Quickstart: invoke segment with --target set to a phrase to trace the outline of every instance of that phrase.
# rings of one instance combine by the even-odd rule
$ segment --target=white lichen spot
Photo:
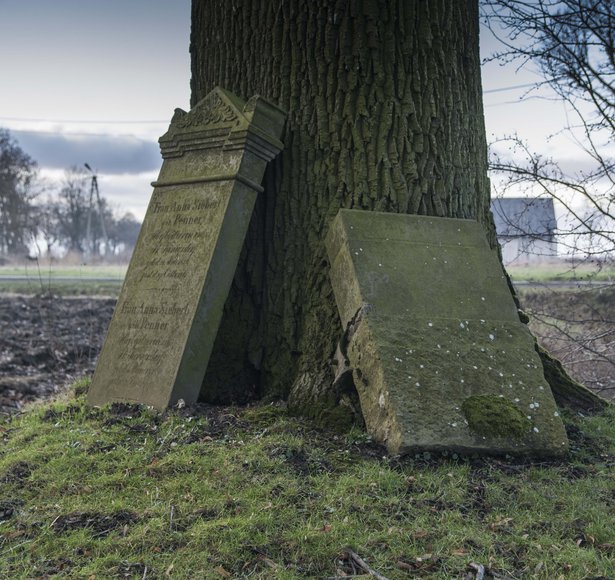
[[[536,427],[534,427],[533,430],[535,433],[539,433],[540,432],[538,428]]]
[[[420,383],[418,382],[416,382],[415,385],[416,387],[420,387]]]
[[[359,248],[359,251],[363,252],[363,249],[361,248]]]
[[[554,413],[554,417],[559,417],[559,414],[556,410]]]
[[[515,403],[519,403],[520,401],[520,399],[519,398],[515,398],[514,401]]]
[[[403,362],[401,358],[397,357],[394,357],[394,360],[397,362]]]
[[[529,420],[533,419],[532,418],[532,416],[528,415],[527,418]]]
[[[379,263],[378,266],[381,267],[382,267],[382,263]]]
[[[428,326],[431,327],[433,327],[433,323],[432,322],[428,322]]]
[[[489,334],[489,339],[493,341],[495,338],[496,337],[492,334]]]
[[[544,388],[541,384],[539,387],[539,390],[544,390]]]
[[[452,425],[452,427],[456,427],[459,425],[455,422],[453,422]]]
[[[440,349],[441,349],[441,345],[439,344],[437,344],[437,348]]]
[[[419,366],[421,369],[425,367],[423,366],[425,365],[421,364]]]
[[[502,377],[504,376],[502,372],[499,372],[499,376]]]
[[[380,394],[379,400],[379,404],[380,408],[383,408],[385,405],[385,399],[384,394]]]
[[[461,383],[463,384],[465,382],[464,379],[461,379],[460,382]]]
[[[532,403],[530,403],[529,406],[530,409],[534,409],[535,407],[536,406]]]

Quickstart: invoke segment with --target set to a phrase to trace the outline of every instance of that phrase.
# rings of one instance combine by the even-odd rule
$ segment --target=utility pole
[[[92,218],[94,211],[93,203],[95,199],[97,205],[104,248],[105,255],[108,247],[108,239],[105,222],[104,214],[104,210],[99,191],[97,176],[88,163],[83,164],[91,172],[91,183],[89,197],[88,213],[86,231],[86,256],[93,255],[95,250],[94,243],[94,236],[92,230]]]

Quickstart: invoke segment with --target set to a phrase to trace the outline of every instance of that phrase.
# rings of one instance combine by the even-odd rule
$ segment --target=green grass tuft
[[[315,428],[311,422],[288,416],[282,405],[241,408],[194,407],[160,414],[142,407],[117,404],[101,410],[85,406],[83,381],[65,401],[40,406],[0,424],[0,577],[143,578],[316,578],[364,574],[343,550],[350,548],[382,575],[391,579],[414,577],[459,578],[481,565],[493,576],[516,578],[559,578],[611,577],[615,576],[615,416],[613,410],[592,417],[564,414],[573,450],[568,461],[531,463],[518,460],[442,457],[390,458],[359,429],[343,435]]]

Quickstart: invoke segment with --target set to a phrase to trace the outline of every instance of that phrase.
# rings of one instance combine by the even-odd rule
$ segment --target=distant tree
[[[584,158],[584,170],[568,170],[558,161],[532,151],[519,134],[499,139],[497,144],[508,144],[514,155],[505,157],[496,154],[493,146],[490,158],[490,169],[504,178],[503,190],[527,188],[533,192],[552,197],[565,207],[571,219],[565,236],[560,241],[568,245],[571,252],[582,253],[591,258],[615,256],[615,158],[613,154],[615,137],[615,3],[602,0],[539,0],[535,2],[520,0],[482,0],[483,19],[501,43],[501,48],[489,59],[533,68],[541,76],[535,87],[549,86],[566,106],[569,122],[561,129],[570,135],[571,141]],[[577,203],[581,198],[584,202],[582,207]]]
[[[64,179],[56,201],[51,208],[58,232],[57,237],[62,245],[69,251],[83,253],[86,248],[86,236],[89,207],[89,193],[87,187],[90,176],[76,166],[65,172]]]
[[[7,130],[0,129],[0,254],[22,254],[26,252],[28,243],[34,233],[35,227],[33,216],[33,201],[35,194],[32,187],[36,172],[36,162],[23,151]]]
[[[112,214],[107,222],[107,229],[109,248],[109,253],[114,255],[131,253],[136,243],[141,224],[132,213],[128,212],[118,216]]]
[[[61,236],[60,231],[57,211],[57,200],[49,196],[37,204],[34,212],[35,218],[34,218],[37,235],[37,239],[40,239],[45,245],[45,251],[48,256],[51,254],[52,249],[59,241]]]

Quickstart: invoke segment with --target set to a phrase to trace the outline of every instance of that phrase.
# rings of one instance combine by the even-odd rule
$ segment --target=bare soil
[[[522,306],[528,311],[531,319],[530,328],[547,350],[560,359],[564,366],[571,375],[585,385],[607,399],[615,400],[615,284],[605,284],[601,287],[573,289],[536,288],[524,291],[521,295]]]
[[[0,294],[0,414],[14,413],[29,402],[54,395],[77,378],[93,371],[115,304],[116,298],[35,296]]]
[[[0,294],[0,415],[18,412],[26,403],[53,396],[61,391],[75,379],[93,372],[116,301],[113,297],[62,297],[43,295],[34,296]],[[561,360],[577,379],[607,398],[615,399],[615,287],[601,292],[527,291],[522,294],[523,305],[532,315],[532,329],[550,351]]]

